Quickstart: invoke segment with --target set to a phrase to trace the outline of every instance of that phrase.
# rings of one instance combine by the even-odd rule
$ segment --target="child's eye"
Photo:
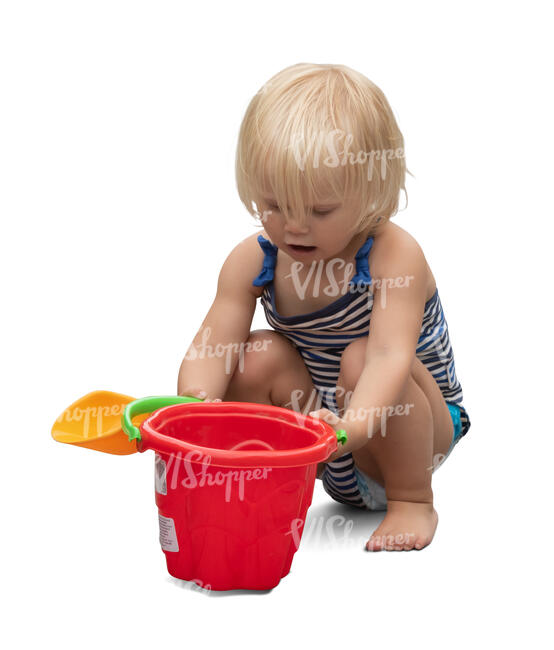
[[[324,216],[333,212],[335,208],[331,208],[333,209],[321,210],[313,210],[313,214],[315,214],[319,216]],[[277,205],[272,203],[268,203],[267,206],[270,210],[277,212],[281,211]]]

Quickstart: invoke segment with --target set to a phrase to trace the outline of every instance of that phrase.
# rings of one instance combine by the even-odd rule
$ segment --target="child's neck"
[[[336,257],[347,260],[354,259],[355,255],[365,242],[369,235],[371,228],[367,226],[364,230],[354,236],[349,243],[345,249],[337,254]]]

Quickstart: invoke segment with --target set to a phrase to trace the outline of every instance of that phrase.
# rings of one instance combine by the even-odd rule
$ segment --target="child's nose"
[[[302,225],[297,222],[289,220],[285,224],[285,230],[293,234],[305,234],[309,231],[307,225]]]

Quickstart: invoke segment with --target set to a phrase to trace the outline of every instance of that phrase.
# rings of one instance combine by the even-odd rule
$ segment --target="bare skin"
[[[452,423],[448,410],[444,413],[441,402],[442,396],[436,382],[419,360],[415,360],[413,373],[404,397],[407,403],[414,403],[413,415],[393,416],[387,420],[387,434],[384,438],[378,437],[376,443],[391,442],[389,453],[374,454],[376,445],[370,443],[352,454],[357,466],[369,476],[386,487],[383,473],[395,487],[397,499],[391,499],[387,490],[388,509],[384,520],[371,536],[366,546],[367,551],[421,549],[432,541],[438,522],[438,516],[433,506],[430,469],[433,455],[446,453],[452,437]],[[307,412],[306,404],[315,391],[310,375],[300,355],[285,337],[271,330],[256,330],[251,333],[250,341],[270,339],[271,343],[264,354],[252,352],[245,355],[243,373],[234,373],[223,401],[249,401],[291,408],[291,392],[301,389],[305,397],[296,404],[298,412]],[[355,346],[364,345],[359,338],[345,350],[343,368],[349,362],[347,373],[341,372],[338,383],[341,387],[341,376],[355,374]],[[411,471],[414,466],[414,452],[421,457],[417,472]],[[433,442],[432,430],[437,431],[437,443]],[[401,442],[408,443],[400,455]],[[418,449],[428,449],[428,453],[417,453]],[[318,469],[322,471],[326,463],[321,463]],[[402,483],[397,479],[398,475],[403,477]],[[379,459],[384,470],[380,470]],[[344,385],[345,391],[351,390]]]
[[[399,403],[413,405],[407,414],[392,416],[386,420],[386,436],[378,435],[360,449],[352,452],[355,463],[363,472],[385,487],[388,508],[385,518],[372,535],[366,546],[368,551],[421,549],[432,541],[438,522],[438,515],[433,506],[431,483],[433,460],[438,454],[444,455],[449,449],[453,434],[453,423],[441,392],[435,380],[421,361],[415,357],[411,373]],[[347,348],[343,356],[338,385],[344,387],[346,394],[353,389],[352,383],[361,371],[359,350],[365,341],[358,339]],[[342,408],[342,398],[337,398],[337,404]]]
[[[388,504],[387,514],[366,545],[367,550],[408,550],[424,548],[433,538],[439,520],[433,505],[431,483],[433,460],[437,454],[446,454],[452,439],[453,427],[449,412],[439,387],[425,366],[414,356],[410,373],[402,389],[398,403],[413,405],[408,414],[390,416],[386,421],[386,435],[375,434],[361,447],[351,452],[358,468],[385,487]],[[271,340],[271,345],[264,346],[264,352],[246,351],[241,369],[235,368],[223,391],[214,389],[209,396],[228,401],[245,401],[277,405],[307,413],[318,407],[312,402],[317,392],[301,356],[287,338],[272,330],[256,330],[250,333],[248,341]],[[280,247],[274,278],[276,308],[282,316],[312,312],[332,302],[338,297],[326,294],[323,280],[316,296],[311,293],[314,281],[306,273],[300,278],[307,286],[306,296],[300,297],[291,285],[290,274],[294,259]],[[337,401],[341,414],[346,406],[340,396],[355,390],[367,359],[368,337],[361,337],[350,344],[343,352],[338,382]],[[411,236],[395,224],[386,222],[374,236],[374,243],[369,256],[369,263],[373,277],[379,277],[380,262],[386,260],[390,247],[406,245]],[[257,233],[243,242],[242,264],[237,265],[237,280],[230,282],[231,287],[239,284],[239,275],[247,274],[249,278],[248,289],[256,300],[264,288],[251,286],[251,280],[261,269],[263,255],[256,240]],[[309,245],[320,241],[331,250],[333,240],[304,235],[311,232],[287,223],[282,232],[288,239]],[[353,265],[355,253],[368,234],[362,232],[349,241],[338,257]],[[425,261],[426,301],[434,295],[436,285],[433,275]],[[279,245],[278,235],[269,237],[267,228],[262,234]],[[228,303],[224,319],[234,322],[228,315],[233,303]],[[214,327],[223,319],[214,317],[210,321]],[[193,394],[192,389],[182,391],[182,385],[179,394]],[[323,462],[318,469],[318,478],[325,467]],[[212,372],[209,377],[221,376]]]

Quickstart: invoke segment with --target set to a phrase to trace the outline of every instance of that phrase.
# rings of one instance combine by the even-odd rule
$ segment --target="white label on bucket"
[[[163,495],[167,495],[166,468],[166,464],[164,460],[157,454],[155,456],[155,488],[156,492]]]
[[[174,521],[173,519],[159,514],[160,543],[163,551],[178,552],[179,550]]]

